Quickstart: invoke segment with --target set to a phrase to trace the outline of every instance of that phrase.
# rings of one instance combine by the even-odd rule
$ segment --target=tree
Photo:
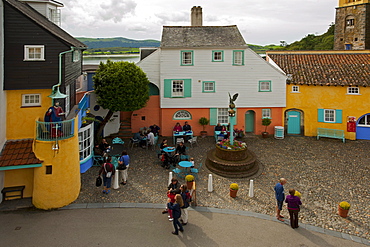
[[[132,111],[140,109],[144,107],[149,99],[149,81],[145,73],[141,69],[133,63],[121,61],[119,62],[113,62],[108,60],[106,64],[101,62],[97,71],[94,77],[94,86],[97,97],[97,103],[103,108],[109,110],[103,121],[101,123],[95,135],[96,139],[101,136],[101,134],[106,124],[110,119],[115,111]]]

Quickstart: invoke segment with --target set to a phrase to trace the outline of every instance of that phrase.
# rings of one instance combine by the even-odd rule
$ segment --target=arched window
[[[181,120],[186,119],[192,119],[192,117],[190,113],[188,111],[184,110],[180,110],[174,113],[176,114],[173,115],[173,119]]]

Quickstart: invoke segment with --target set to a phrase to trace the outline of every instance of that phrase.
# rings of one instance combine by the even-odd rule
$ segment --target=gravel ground
[[[369,190],[370,168],[370,141],[361,140],[342,142],[342,140],[323,138],[318,141],[313,137],[287,137],[282,140],[276,140],[271,137],[264,139],[259,136],[248,136],[243,138],[249,149],[255,153],[259,162],[262,166],[262,170],[256,177],[243,179],[229,179],[213,174],[213,186],[214,190],[211,194],[207,191],[209,170],[203,164],[197,182],[197,198],[198,206],[202,206],[238,210],[245,210],[270,215],[275,215],[275,201],[273,188],[281,176],[289,181],[285,186],[286,195],[289,188],[293,188],[302,193],[302,206],[300,214],[300,222],[365,238],[370,240],[370,195]],[[155,151],[135,147],[128,150],[131,160],[128,183],[107,195],[101,193],[101,188],[95,187],[95,180],[99,167],[93,167],[81,176],[82,184],[80,196],[74,203],[98,203],[121,202],[150,203],[165,203],[167,199],[165,193],[168,181],[169,171],[161,167]],[[201,163],[205,164],[206,152],[214,147],[215,141],[213,137],[198,138],[198,146],[189,149],[190,156],[195,158],[196,165]],[[337,215],[337,208],[340,201],[348,201],[351,205],[348,218],[343,218]],[[239,184],[238,196],[234,198],[229,197],[229,186],[233,181]],[[254,198],[248,197],[249,187],[249,179],[254,179]],[[283,209],[282,214],[289,217],[287,210]],[[167,138],[171,144],[173,138]]]

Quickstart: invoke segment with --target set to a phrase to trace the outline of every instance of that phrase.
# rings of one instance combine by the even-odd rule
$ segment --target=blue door
[[[301,116],[300,112],[296,111],[289,111],[287,114],[287,120],[288,118],[287,125],[288,125],[287,130],[287,134],[301,134]]]
[[[255,116],[255,112],[251,110],[248,110],[245,115],[245,131],[248,132],[254,132],[254,126]]]
[[[365,115],[361,116],[357,122],[356,131],[356,139],[359,139],[370,140],[370,114]]]

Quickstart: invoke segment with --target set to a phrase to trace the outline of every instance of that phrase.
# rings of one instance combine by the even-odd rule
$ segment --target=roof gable
[[[161,48],[178,48],[182,47],[184,48],[211,47],[238,48],[244,48],[248,47],[244,39],[240,33],[236,25],[230,26],[164,26],[163,28],[161,44]]]
[[[47,19],[47,18],[24,2],[20,2],[16,0],[5,0],[4,2],[8,4],[12,7],[20,12],[32,20],[40,26],[52,34],[59,38],[65,42],[69,45],[75,47],[85,49],[87,48],[87,46],[70,35],[58,26],[53,23]]]
[[[267,52],[268,58],[273,60],[286,74],[291,74],[291,80],[287,80],[288,83],[307,85],[348,86],[370,86],[370,53],[346,53],[340,52],[320,53],[314,53],[282,52]]]

